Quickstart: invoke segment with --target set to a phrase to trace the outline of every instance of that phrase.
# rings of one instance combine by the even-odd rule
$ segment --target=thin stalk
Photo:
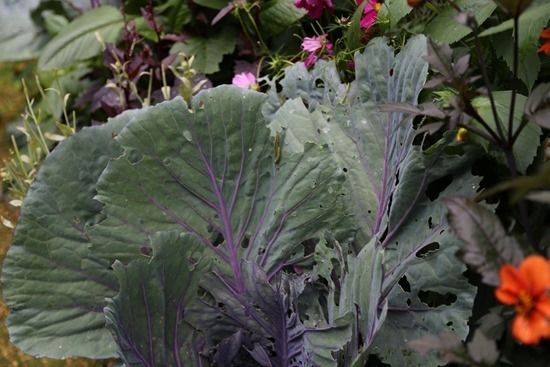
[[[529,121],[530,120],[525,119],[523,120],[522,120],[520,125],[516,131],[515,132],[510,142],[509,140],[509,145],[512,146],[516,141],[518,137],[525,127],[528,125]]]
[[[496,109],[496,105],[489,80],[488,75],[482,55],[482,49],[479,37],[479,28],[475,17],[472,17],[473,24],[471,26],[474,35],[475,45],[477,52],[477,56],[480,69],[481,70],[484,83],[487,89],[488,95],[490,101],[492,114],[496,125],[499,137],[496,141],[500,142],[504,142],[505,138],[497,110]],[[472,115],[475,119],[479,121],[490,134],[495,138],[495,134],[487,124],[468,101],[469,106],[471,106],[477,117]],[[448,0],[449,4],[458,12],[463,12],[462,8],[452,0]]]
[[[485,62],[482,56],[482,50],[481,43],[479,39],[479,31],[476,23],[473,29],[474,33],[475,46],[477,50],[477,55],[479,65],[482,75],[484,83],[487,89],[488,96],[490,101],[491,109],[494,118],[498,133],[500,137],[500,140],[505,141],[505,137],[501,123],[498,113],[496,109],[496,105],[493,94],[487,71],[485,66]]]
[[[466,97],[462,99],[466,106],[465,112],[472,116],[476,121],[480,123],[490,136],[491,137],[490,141],[491,141],[500,146],[502,146],[503,142],[503,137],[498,136],[494,131],[477,111],[471,103],[469,99]]]
[[[518,64],[519,44],[519,16],[517,13],[514,18],[514,33],[513,56],[513,75],[514,81],[512,91],[510,110],[508,125],[508,141],[509,145],[513,145],[513,124],[515,108],[516,101],[517,87]]]

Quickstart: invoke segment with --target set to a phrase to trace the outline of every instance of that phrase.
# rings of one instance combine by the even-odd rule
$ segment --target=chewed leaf
[[[93,358],[111,357],[115,355],[115,345],[111,336],[104,327],[105,319],[102,311],[105,304],[104,297],[113,296],[117,289],[117,282],[109,268],[111,262],[105,258],[91,252],[89,248],[94,239],[87,234],[87,229],[101,219],[101,204],[94,199],[97,179],[109,160],[120,155],[122,151],[113,138],[137,113],[130,110],[100,127],[85,128],[74,136],[62,142],[45,160],[23,204],[20,218],[11,247],[4,263],[2,278],[4,298],[11,311],[7,322],[12,342],[27,353],[59,358],[78,355]],[[131,242],[134,249],[139,238],[135,236]]]
[[[228,86],[224,86],[203,92],[194,100],[192,113],[180,99],[158,105],[140,116],[120,134],[119,141],[126,151],[122,157],[110,163],[98,183],[98,199],[105,204],[104,213],[126,224],[127,231],[141,231],[150,232],[177,229],[194,235],[222,261],[232,268],[236,288],[242,289],[244,285],[239,269],[241,259],[255,260],[271,277],[284,266],[300,259],[300,242],[331,228],[344,217],[341,199],[341,187],[342,175],[327,156],[328,149],[307,143],[301,154],[285,154],[276,161],[276,148],[260,110],[265,98],[262,94]]]
[[[126,266],[119,262],[115,263],[114,270],[120,285],[119,293],[113,298],[109,300],[106,309],[107,326],[112,332],[118,344],[120,356],[127,366],[159,366],[174,367],[184,365],[201,365],[192,361],[191,351],[199,351],[198,343],[194,340],[195,332],[188,324],[187,309],[191,303],[195,302],[200,279],[209,268],[210,261],[204,254],[204,248],[199,240],[189,235],[180,235],[176,233],[160,233],[154,237],[152,245],[154,254],[152,259],[137,259]]]
[[[300,142],[308,141],[328,145],[332,152],[332,158],[347,177],[349,193],[347,203],[354,210],[355,218],[362,230],[355,248],[360,254],[347,260],[350,274],[341,279],[339,311],[343,308],[354,309],[357,304],[358,331],[361,335],[352,340],[358,347],[355,364],[359,366],[367,359],[370,347],[386,361],[396,365],[421,365],[424,359],[409,351],[405,341],[427,334],[452,329],[463,338],[468,328],[463,320],[468,318],[473,299],[473,288],[463,277],[464,266],[454,255],[460,244],[450,233],[445,218],[445,209],[440,197],[448,196],[451,189],[444,190],[449,183],[454,190],[469,195],[475,191],[478,180],[467,172],[478,151],[475,147],[452,147],[445,138],[425,152],[413,146],[415,131],[409,114],[402,110],[381,112],[379,106],[398,103],[414,106],[426,79],[428,65],[425,59],[427,51],[426,38],[419,36],[411,39],[397,56],[383,38],[371,40],[363,53],[355,56],[357,77],[346,100],[348,105],[319,105],[316,109],[307,108],[308,98],[290,100],[278,111],[270,125],[274,131],[283,132],[288,137],[283,148],[290,152],[300,151]],[[361,290],[369,296],[362,298]],[[362,284],[358,289],[353,283]]]

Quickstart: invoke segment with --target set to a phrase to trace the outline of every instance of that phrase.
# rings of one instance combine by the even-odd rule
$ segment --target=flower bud
[[[463,142],[467,139],[468,135],[468,131],[466,128],[462,128],[462,127],[458,129],[456,136],[456,141],[459,142]]]

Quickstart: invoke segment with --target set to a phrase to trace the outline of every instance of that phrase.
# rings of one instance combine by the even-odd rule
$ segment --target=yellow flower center
[[[518,296],[518,302],[515,309],[516,313],[524,315],[530,313],[533,308],[534,304],[532,296],[529,293],[525,291],[521,291],[519,295]]]
[[[377,2],[378,3],[376,3],[374,8],[377,13],[379,12],[382,6],[382,4]]]

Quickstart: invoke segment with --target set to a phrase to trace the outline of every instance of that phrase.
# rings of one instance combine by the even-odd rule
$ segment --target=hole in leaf
[[[242,240],[241,245],[241,247],[244,248],[248,248],[250,239],[248,238],[250,237],[246,237]]]
[[[416,253],[416,257],[420,258],[424,258],[431,254],[435,252],[440,248],[439,243],[435,242],[432,242],[423,247],[419,250]]]
[[[212,244],[216,247],[223,243],[224,242],[224,238],[222,234],[220,232],[216,232],[215,237],[213,238],[215,238]]]
[[[315,84],[316,88],[324,88],[325,84],[323,80],[319,78],[318,77],[315,81]]]
[[[447,175],[442,177],[431,182],[428,186],[426,190],[426,194],[431,201],[432,201],[436,200],[439,196],[441,192],[442,192],[452,183],[453,177],[452,175]]]
[[[399,286],[401,287],[403,291],[408,292],[412,291],[411,290],[410,284],[408,281],[406,276],[403,276],[398,282]]]
[[[382,361],[378,356],[374,354],[370,354],[366,363],[365,366],[374,367],[391,367],[391,365],[383,362]]]
[[[347,173],[348,171],[348,170],[345,166],[343,169],[343,172]]]
[[[387,225],[383,233],[380,238],[380,242],[382,242],[383,243],[388,233],[388,228]]]
[[[431,215],[428,219],[428,225],[430,229],[433,229],[433,225],[432,218]]]
[[[427,291],[422,290],[418,292],[418,297],[421,302],[433,308],[438,307],[444,305],[450,305],[457,301],[457,296],[451,293],[441,294],[441,293],[429,290]]]
[[[394,72],[394,70],[392,67],[389,71],[389,75],[392,76],[393,76]]]
[[[411,306],[411,302],[412,303],[410,298],[408,298],[406,302],[408,306]]]

